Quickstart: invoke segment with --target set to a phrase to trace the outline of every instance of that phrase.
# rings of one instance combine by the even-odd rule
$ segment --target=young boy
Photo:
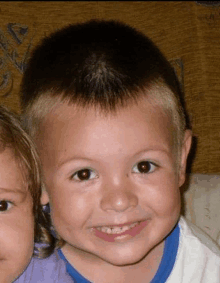
[[[186,162],[191,143],[191,131],[187,129],[179,85],[173,70],[162,54],[146,36],[127,25],[113,21],[99,21],[93,20],[82,24],[72,25],[56,32],[42,42],[33,53],[23,78],[22,91],[23,120],[26,128],[34,139],[39,151],[43,169],[45,189],[42,198],[42,204],[50,203],[51,216],[54,227],[59,238],[58,260],[65,260],[67,271],[75,282],[93,282],[97,283],[114,282],[185,282],[220,282],[220,253],[217,247],[205,237],[208,246],[198,239],[196,229],[180,217],[180,198],[179,187],[184,183]]]

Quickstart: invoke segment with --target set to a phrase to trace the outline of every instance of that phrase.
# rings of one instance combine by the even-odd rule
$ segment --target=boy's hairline
[[[139,91],[140,95],[139,98],[131,96],[131,99],[128,99],[126,103],[121,105],[117,104],[115,109],[106,109],[99,105],[90,104],[84,105],[79,102],[72,102],[70,98],[64,97],[62,93],[53,95],[50,91],[41,94],[30,104],[24,109],[22,117],[23,124],[25,128],[35,141],[37,131],[39,127],[42,122],[51,111],[61,104],[66,104],[76,106],[87,109],[92,107],[97,110],[102,110],[98,112],[105,115],[111,115],[115,113],[119,110],[127,107],[134,103],[138,104],[141,99],[146,99],[153,105],[157,107],[159,106],[164,113],[165,114],[170,116],[175,129],[177,131],[176,136],[176,141],[178,150],[182,146],[183,134],[186,128],[184,113],[183,108],[180,111],[181,105],[176,96],[166,83],[159,81],[153,83],[144,90]],[[161,93],[166,91],[165,100]],[[142,93],[147,91],[147,94]],[[153,91],[154,95],[151,95]]]

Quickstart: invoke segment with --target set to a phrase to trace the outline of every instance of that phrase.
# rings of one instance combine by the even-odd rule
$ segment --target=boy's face
[[[190,144],[190,134],[186,135],[186,142],[183,147],[182,156],[181,171],[176,171],[176,156],[173,151],[172,124],[169,119],[159,110],[146,102],[139,105],[134,105],[106,117],[91,109],[87,110],[74,106],[60,105],[51,113],[47,117],[42,126],[42,134],[39,138],[38,144],[44,170],[46,186],[50,201],[52,219],[57,232],[66,242],[65,247],[66,255],[88,259],[88,255],[98,262],[103,261],[120,266],[134,263],[139,261],[158,245],[174,227],[178,219],[180,211],[180,200],[179,187],[184,182],[185,164]],[[42,199],[43,204],[48,201],[47,193],[45,192]]]
[[[15,278],[21,274],[29,262],[33,252],[34,238],[34,218],[32,208],[33,207],[31,193],[27,190],[27,186],[24,182],[20,169],[15,160],[15,158],[10,149],[6,148],[5,150],[0,152],[0,277],[0,281],[4,283],[9,283],[16,279]]]

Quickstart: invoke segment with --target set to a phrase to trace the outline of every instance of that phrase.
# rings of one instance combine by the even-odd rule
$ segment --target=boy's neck
[[[96,283],[107,283],[111,282],[118,283],[124,282],[131,283],[135,282],[140,283],[146,283],[151,281],[156,273],[160,263],[163,255],[164,245],[164,241],[151,251],[147,256],[137,263],[132,265],[122,266],[116,266],[102,260],[98,258],[94,259],[95,258],[88,253],[85,257],[85,253],[71,248],[66,244],[62,249],[63,254],[72,266],[82,275],[90,281]]]

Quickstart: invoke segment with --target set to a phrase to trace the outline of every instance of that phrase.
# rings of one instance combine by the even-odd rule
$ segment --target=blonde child
[[[36,236],[41,236],[42,233],[41,228],[34,220],[39,211],[40,203],[40,176],[37,156],[33,146],[27,135],[21,127],[17,118],[4,107],[0,107],[0,220],[1,225],[0,232],[0,282],[12,282],[24,269],[30,260],[34,250],[34,231],[36,231]],[[34,199],[35,205],[32,204]]]
[[[27,277],[22,279],[22,274],[30,263],[37,262],[37,258],[45,258],[49,256],[54,248],[55,242],[49,228],[49,219],[45,218],[44,213],[40,204],[41,190],[41,177],[39,163],[39,159],[34,146],[30,139],[21,126],[18,117],[9,111],[4,107],[0,105],[0,283],[23,282],[30,282]]]

